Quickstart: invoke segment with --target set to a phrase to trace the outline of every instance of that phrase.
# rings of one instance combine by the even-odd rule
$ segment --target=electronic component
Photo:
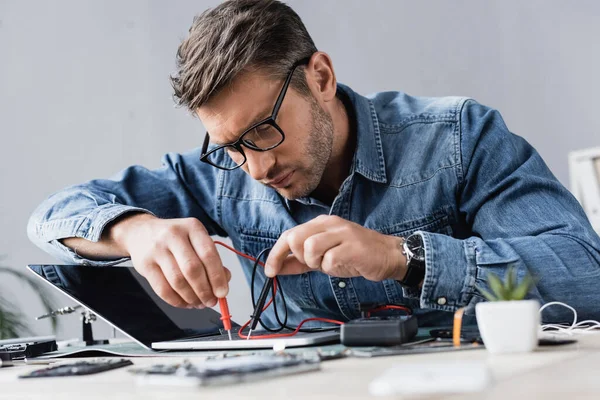
[[[434,338],[428,338],[395,346],[381,347],[355,347],[350,350],[350,356],[360,358],[367,358],[387,356],[418,354],[459,351],[475,349],[483,349],[484,347],[476,342],[474,343],[461,344],[459,347],[455,347],[452,342],[444,341]]]
[[[8,353],[1,353],[0,351],[0,367],[8,367],[13,365],[12,359]]]
[[[133,364],[130,360],[124,359],[101,359],[93,361],[81,361],[73,363],[63,364],[42,369],[36,370],[24,375],[19,376],[19,378],[57,377],[60,376],[88,375],[128,366]]]
[[[401,344],[407,342],[416,336],[418,329],[418,325],[416,317],[412,315],[407,316],[377,317],[361,318],[349,321],[341,326],[341,333],[340,337],[341,343],[347,346],[389,346]]]
[[[292,354],[284,354],[280,355],[247,355],[206,360],[201,363],[193,363],[188,360],[175,364],[160,364],[145,368],[133,369],[128,370],[138,376],[138,384],[145,385],[205,386],[223,385],[240,382],[253,382],[257,380],[278,376],[318,370],[320,369],[320,359],[315,356],[308,357]]]
[[[20,360],[28,358],[36,357],[45,353],[55,351],[57,350],[57,345],[55,340],[39,341],[35,341],[9,344],[4,345],[0,345],[0,354],[6,354],[9,360]]]
[[[339,359],[347,357],[351,354],[350,353],[349,349],[335,350],[331,350],[325,351],[321,349],[317,349],[317,355],[321,361],[327,361]]]

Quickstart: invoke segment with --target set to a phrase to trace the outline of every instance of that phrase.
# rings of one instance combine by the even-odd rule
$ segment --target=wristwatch
[[[402,285],[409,288],[418,289],[425,276],[425,253],[423,239],[421,235],[417,233],[407,236],[402,245],[402,253],[407,257],[407,271],[403,279],[398,281]]]

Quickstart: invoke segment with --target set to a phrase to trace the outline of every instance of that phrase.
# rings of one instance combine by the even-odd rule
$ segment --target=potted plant
[[[515,268],[509,266],[504,282],[495,274],[489,273],[487,279],[489,290],[477,286],[478,291],[489,301],[476,303],[476,317],[481,336],[486,347],[491,353],[508,353],[533,351],[538,343],[538,332],[540,321],[539,310],[540,306],[538,300],[523,300],[534,283],[534,279],[527,273],[519,283],[517,277],[517,272]]]
[[[25,320],[23,315],[13,303],[1,295],[2,291],[0,289],[0,339],[15,338],[24,335],[31,335],[31,332]],[[51,298],[43,287],[31,277],[24,272],[12,269],[4,266],[0,266],[0,274],[7,275],[11,275],[28,284],[38,295],[46,312],[50,312],[56,308]],[[57,323],[56,319],[52,317],[51,321],[53,331],[56,331]],[[3,281],[0,277],[0,283]]]

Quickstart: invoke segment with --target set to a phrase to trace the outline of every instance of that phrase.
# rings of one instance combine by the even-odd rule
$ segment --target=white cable
[[[553,331],[557,332],[564,333],[571,335],[575,333],[589,333],[596,329],[600,329],[600,322],[593,320],[586,320],[578,322],[577,319],[577,311],[572,307],[567,304],[560,302],[555,301],[544,304],[539,311],[541,315],[543,310],[550,306],[555,305],[560,305],[565,307],[572,311],[574,316],[573,321],[571,325],[557,324],[546,324],[541,326],[541,331]]]

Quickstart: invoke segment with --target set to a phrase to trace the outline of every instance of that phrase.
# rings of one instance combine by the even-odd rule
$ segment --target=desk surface
[[[369,396],[368,384],[392,365],[417,363],[476,360],[485,361],[491,372],[494,382],[485,393],[428,396],[427,399],[495,399],[542,398],[546,400],[570,398],[585,399],[597,399],[600,395],[600,381],[597,377],[597,366],[600,362],[600,333],[578,336],[579,342],[571,345],[543,347],[532,353],[507,355],[489,355],[484,349],[455,352],[370,358],[365,359],[348,358],[324,362],[320,371],[276,378],[270,381],[234,385],[227,387],[199,388],[184,388],[136,385],[135,377],[124,368],[90,376],[18,380],[17,376],[41,366],[21,366],[0,368],[0,399],[146,399],[171,399],[184,400],[210,399],[221,400],[239,397],[246,398],[279,398],[287,400],[313,398],[342,398],[346,399],[385,398]],[[166,358],[133,358],[136,366],[179,361],[182,357]]]

